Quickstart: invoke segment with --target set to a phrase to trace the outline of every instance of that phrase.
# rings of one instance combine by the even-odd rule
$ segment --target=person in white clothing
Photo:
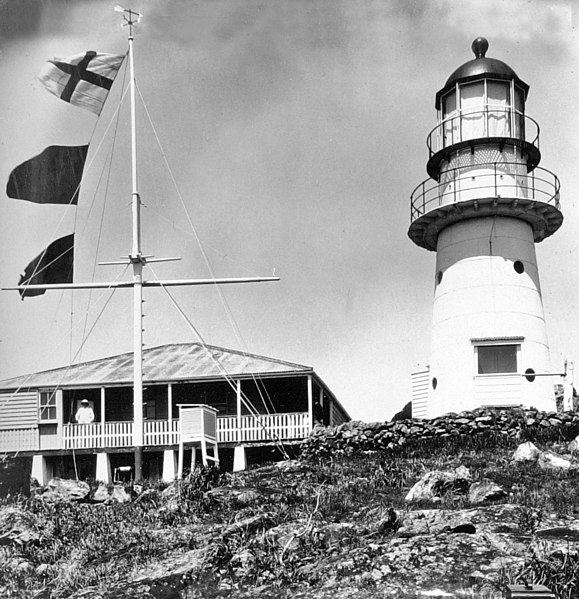
[[[95,415],[93,409],[89,405],[88,399],[84,399],[81,401],[81,405],[77,411],[75,417],[76,422],[80,424],[89,424],[95,421]]]

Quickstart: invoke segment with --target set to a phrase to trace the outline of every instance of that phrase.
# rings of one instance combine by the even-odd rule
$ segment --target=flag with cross
[[[88,51],[83,53],[60,59],[56,58],[48,62],[41,71],[38,76],[39,81],[53,94],[65,101],[99,115],[103,106],[114,79],[122,63],[125,56]]]
[[[6,191],[9,197],[41,204],[53,204],[76,205],[89,145],[79,146],[49,146],[40,154],[17,166],[10,174]],[[48,61],[39,74],[38,79],[48,91],[65,101],[99,115],[125,56],[89,51],[69,57]],[[71,283],[73,279],[74,247],[74,233],[51,242],[26,268],[20,279],[20,285]],[[46,290],[27,289],[19,291],[22,298],[44,294]]]

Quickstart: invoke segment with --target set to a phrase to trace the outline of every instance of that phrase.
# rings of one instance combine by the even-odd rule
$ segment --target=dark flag
[[[124,59],[124,55],[114,55],[90,51],[61,59],[55,59],[48,62],[38,76],[41,83],[52,93],[63,100],[99,115],[103,106],[114,79]]]
[[[20,278],[19,285],[33,285],[63,283],[71,283],[73,279],[74,241],[74,234],[70,234],[53,242],[26,267],[24,274]],[[18,291],[22,298],[35,296],[45,294],[45,289],[26,289]]]
[[[10,174],[6,190],[8,197],[43,204],[77,204],[81,180],[88,150],[88,145],[82,146],[49,146],[40,154],[17,166]]]

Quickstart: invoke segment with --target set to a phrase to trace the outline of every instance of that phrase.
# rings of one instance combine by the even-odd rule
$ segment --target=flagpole
[[[137,170],[137,159],[135,79],[133,43],[133,25],[141,16],[129,9],[125,9],[125,17],[129,26],[129,39],[130,95],[131,119],[131,160],[132,182],[132,252],[130,256],[130,260],[133,266],[133,327],[134,331],[133,342],[134,368],[133,395],[133,440],[135,463],[135,482],[142,482],[142,470],[144,439],[143,395],[143,364],[142,292],[143,282],[142,273],[145,260],[142,255],[141,246],[140,200],[138,191]]]

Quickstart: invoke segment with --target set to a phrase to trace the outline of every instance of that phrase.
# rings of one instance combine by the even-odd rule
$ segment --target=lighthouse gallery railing
[[[558,177],[549,170],[538,167],[526,174],[525,164],[512,162],[492,162],[446,169],[441,176],[441,181],[437,182],[431,179],[426,179],[415,188],[411,195],[411,222],[427,213],[440,207],[466,201],[487,198],[511,198],[537,201],[553,205],[559,210],[560,184]]]

